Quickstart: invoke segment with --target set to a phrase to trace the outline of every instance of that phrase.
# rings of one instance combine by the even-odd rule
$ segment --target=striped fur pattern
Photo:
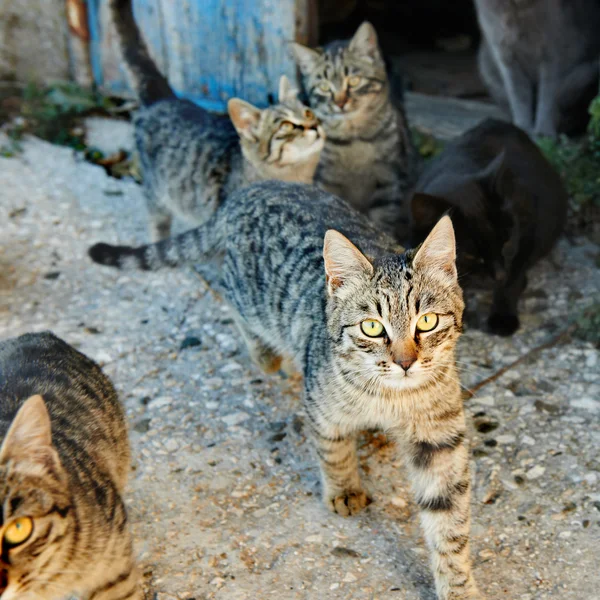
[[[206,221],[225,197],[234,190],[256,181],[271,179],[312,183],[324,143],[324,133],[314,113],[301,102],[285,76],[280,79],[279,102],[262,110],[238,98],[230,99],[228,105],[229,117],[210,113],[190,101],[178,99],[150,57],[134,19],[130,0],[113,0],[111,6],[123,56],[133,85],[143,105],[134,118],[136,149],[139,155],[150,222],[151,237],[155,241],[169,237],[173,217],[177,216],[195,226]]]
[[[311,49],[296,43],[292,47],[311,107],[322,121],[327,137],[316,177],[319,184],[327,190],[341,197],[385,227],[403,214],[401,206],[407,192],[416,179],[418,167],[418,155],[413,147],[406,117],[401,104],[395,107],[390,98],[390,86],[374,28],[365,21],[349,42],[334,42],[322,49]]]
[[[3,600],[55,600],[76,595],[87,600],[142,600],[143,596],[136,566],[125,506],[121,497],[130,466],[130,453],[124,413],[111,383],[96,364],[50,333],[29,334],[0,343],[0,437],[3,441],[0,453],[0,519],[2,542],[0,561],[0,595]],[[19,545],[11,545],[7,540],[7,529],[18,518],[33,519],[33,529],[29,538]]]
[[[361,214],[336,197],[314,187],[273,181],[255,184],[230,196],[207,225],[155,245],[136,248],[99,244],[89,249],[93,261],[116,267],[152,270],[219,258],[225,296],[237,313],[237,323],[254,360],[266,371],[278,370],[283,358],[292,361],[305,380],[304,406],[321,465],[324,501],[329,509],[343,516],[355,514],[370,502],[360,480],[356,452],[356,435],[362,428],[381,427],[399,440],[422,514],[425,536],[431,549],[439,599],[454,600],[478,597],[469,566],[469,518],[470,480],[464,416],[453,350],[462,327],[463,300],[456,273],[454,237],[450,219],[445,216],[418,250],[405,252]],[[427,334],[416,331],[417,320],[426,312],[438,315],[439,325]],[[383,325],[385,334],[375,338],[362,333],[361,322],[374,318]]]

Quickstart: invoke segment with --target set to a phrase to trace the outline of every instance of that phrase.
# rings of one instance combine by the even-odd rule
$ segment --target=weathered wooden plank
[[[134,12],[152,54],[177,93],[210,108],[222,110],[231,96],[240,96],[260,106],[267,105],[269,94],[276,94],[280,74],[295,77],[295,67],[286,42],[295,39],[295,0],[184,0],[176,2],[172,0],[134,0]],[[116,50],[113,27],[108,27],[107,0],[90,0],[90,10],[93,68],[96,81],[104,91],[115,94],[127,93],[128,87]]]
[[[451,139],[463,133],[487,118],[495,118],[505,120],[509,120],[507,116],[494,105],[475,101],[439,96],[432,96],[408,92],[405,99],[407,115],[411,125],[442,140]]]
[[[88,0],[88,6],[90,26],[90,48],[92,67],[95,82],[103,92],[118,95],[131,95],[133,91],[129,87],[118,50],[115,30],[110,22],[110,18],[107,0]],[[161,69],[166,69],[166,53],[162,36],[163,32],[159,0],[134,0],[134,12],[146,39],[152,56]]]

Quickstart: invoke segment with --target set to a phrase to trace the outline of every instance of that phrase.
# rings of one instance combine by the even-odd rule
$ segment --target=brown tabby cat
[[[312,111],[301,103],[286,77],[281,76],[278,102],[262,110],[238,98],[231,98],[228,103],[229,117],[214,114],[187,100],[178,98],[151,58],[133,15],[132,0],[111,0],[110,4],[125,65],[142,105],[134,117],[136,149],[139,154],[152,238],[157,241],[169,236],[173,217],[177,216],[193,226],[204,223],[230,192],[256,181],[274,179],[312,183],[323,146],[323,131]]]
[[[322,123],[326,138],[315,180],[321,187],[341,197],[359,210],[367,214],[383,228],[388,230],[402,212],[402,205],[406,192],[416,180],[419,157],[413,146],[407,121],[402,104],[393,102],[390,93],[390,84],[374,26],[364,21],[350,41],[331,43],[321,49],[311,49],[296,43],[292,46],[310,105]]]
[[[130,466],[129,446],[124,413],[111,383],[96,364],[50,333],[27,334],[0,343],[0,437],[3,441],[0,451],[0,532],[2,548],[0,559],[0,597],[4,600],[58,600],[74,595],[90,600],[142,600],[143,595],[135,562],[125,506],[121,497]]]

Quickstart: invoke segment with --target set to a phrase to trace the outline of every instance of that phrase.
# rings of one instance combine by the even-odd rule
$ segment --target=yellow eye
[[[322,82],[318,86],[321,91],[326,92],[330,90],[330,86],[329,82],[325,81],[320,81]]]
[[[27,517],[23,517],[12,522],[5,528],[3,539],[9,546],[16,546],[21,544],[28,540],[32,533],[33,529],[33,520]]]
[[[421,316],[417,322],[416,328],[418,331],[425,332],[433,330],[437,325],[439,320],[437,314],[433,313],[428,313]]]
[[[361,329],[364,334],[370,337],[378,337],[382,336],[385,332],[383,325],[379,321],[373,320],[366,320],[360,323]]]
[[[288,121],[285,121],[281,123],[280,128],[279,126],[280,131],[287,132],[292,132],[294,128],[294,124]]]
[[[361,77],[356,75],[349,77],[348,82],[349,86],[354,87],[355,87],[359,85],[361,81]]]
[[[313,120],[315,117],[314,113],[309,109],[305,109],[305,111],[304,115],[306,119]]]

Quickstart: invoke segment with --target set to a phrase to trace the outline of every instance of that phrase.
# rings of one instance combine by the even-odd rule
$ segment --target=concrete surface
[[[109,179],[101,168],[81,161],[69,150],[29,138],[20,157],[0,160],[0,336],[5,337],[48,328],[101,363],[116,385],[128,411],[134,453],[128,503],[150,597],[159,599],[282,599],[432,600],[434,595],[415,505],[410,497],[400,461],[382,434],[365,433],[361,441],[361,464],[376,501],[362,514],[349,520],[330,514],[319,501],[318,467],[305,436],[297,380],[265,376],[253,366],[232,323],[230,311],[191,268],[155,274],[124,274],[92,265],[85,252],[94,241],[144,242],[147,238],[144,203],[136,183]],[[467,405],[471,426],[474,483],[472,540],[475,574],[488,600],[600,599],[600,354],[591,344],[569,339],[532,357],[481,390]],[[523,327],[512,339],[500,339],[468,326],[460,344],[460,362],[467,388],[563,330],[570,316],[599,296],[600,274],[596,267],[599,249],[584,240],[562,241],[553,263],[545,261],[532,273],[522,306]],[[469,293],[468,324],[484,320],[490,299],[486,292]],[[181,350],[185,338],[196,344]]]

